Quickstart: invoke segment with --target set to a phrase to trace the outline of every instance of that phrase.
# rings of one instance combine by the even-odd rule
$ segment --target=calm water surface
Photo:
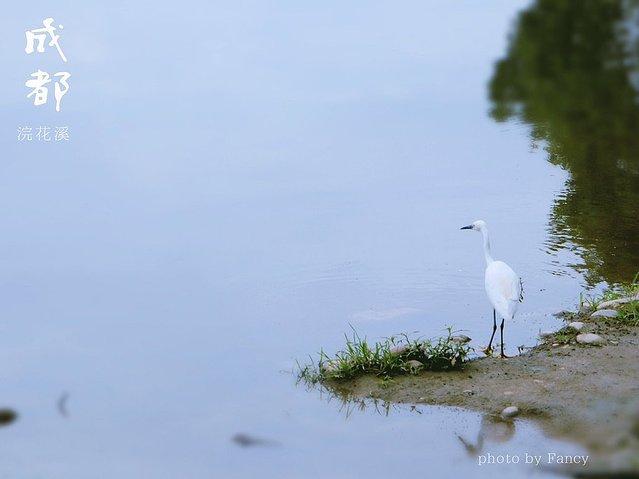
[[[526,299],[515,322],[506,328],[507,350],[534,343],[538,331],[558,325],[551,314],[576,303],[583,288],[628,279],[639,268],[637,103],[631,14],[613,6],[572,11],[544,2],[345,2],[185,2],[178,6],[144,2],[59,2],[55,9],[43,1],[8,8],[0,53],[3,63],[0,128],[3,156],[0,184],[1,403],[19,410],[20,421],[0,431],[2,478],[336,477],[431,477],[544,475],[522,467],[479,467],[456,435],[473,442],[487,423],[479,414],[444,408],[360,408],[296,386],[291,369],[311,353],[339,348],[350,324],[372,339],[412,330],[433,337],[451,324],[484,345],[490,333],[490,311],[483,289],[483,261],[480,236],[458,228],[480,217],[489,223],[495,257],[507,260],[524,279]],[[27,104],[23,85],[27,71],[61,68],[55,55],[25,56],[23,33],[48,15],[65,24],[63,41],[73,79],[58,116]],[[579,452],[579,447],[551,440],[531,424],[518,420],[513,429],[499,430],[483,445],[486,453]],[[68,144],[17,143],[17,125],[70,125],[72,137]],[[230,439],[241,432],[268,441],[260,447],[241,447]],[[59,415],[55,403],[66,390],[68,418]],[[514,23],[522,9],[528,20]]]

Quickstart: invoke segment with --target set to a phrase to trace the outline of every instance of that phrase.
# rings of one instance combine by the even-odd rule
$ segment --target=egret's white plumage
[[[523,299],[523,295],[521,279],[505,262],[494,260],[491,255],[490,242],[486,222],[479,220],[461,229],[471,229],[480,232],[483,238],[484,253],[486,262],[485,279],[485,288],[488,298],[494,309],[494,319],[493,332],[488,346],[485,351],[489,352],[492,351],[491,347],[495,332],[497,328],[496,324],[495,311],[502,318],[501,329],[501,356],[505,357],[503,350],[503,334],[504,320],[513,318],[517,310],[518,305]]]
[[[509,320],[513,318],[519,304],[521,293],[521,285],[520,280],[516,273],[505,263],[501,261],[494,261],[487,265],[485,272],[485,289],[490,302],[495,310],[501,317]]]

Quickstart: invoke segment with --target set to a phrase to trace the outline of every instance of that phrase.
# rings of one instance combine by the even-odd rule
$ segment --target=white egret
[[[486,264],[485,275],[485,289],[489,300],[493,307],[493,331],[488,345],[484,351],[486,355],[492,355],[492,343],[497,327],[496,315],[498,312],[502,319],[500,328],[501,338],[501,357],[505,359],[503,337],[504,321],[513,319],[519,302],[523,301],[523,291],[521,279],[512,268],[502,261],[494,260],[491,255],[490,242],[486,223],[482,220],[478,220],[460,229],[469,229],[480,232],[483,238],[483,245]]]

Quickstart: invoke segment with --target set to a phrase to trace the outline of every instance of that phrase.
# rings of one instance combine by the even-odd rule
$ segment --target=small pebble
[[[471,341],[471,338],[465,335],[458,335],[451,337],[451,341],[454,342],[461,344],[463,344],[467,343]]]
[[[576,341],[581,344],[598,345],[603,343],[604,341],[602,337],[596,334],[592,333],[583,333],[576,336]]]
[[[559,346],[559,343],[553,343],[552,346],[555,347]]]
[[[405,363],[406,368],[407,367],[409,371],[414,372],[415,372],[423,368],[424,365],[420,362],[416,360],[410,360],[406,362]]]
[[[504,408],[501,413],[501,418],[506,419],[512,418],[518,415],[519,411],[518,407],[514,406],[511,406]]]
[[[396,355],[400,355],[404,353],[409,349],[408,345],[404,344],[394,345],[390,350],[390,352]]]
[[[600,309],[591,314],[591,318],[596,318],[600,317],[611,318],[617,317],[619,315],[618,311],[610,309]]]
[[[584,324],[583,322],[575,321],[576,322],[572,322],[567,325],[568,327],[573,329],[579,331],[584,328]]]

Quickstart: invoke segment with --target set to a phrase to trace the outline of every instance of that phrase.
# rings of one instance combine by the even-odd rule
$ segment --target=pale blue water
[[[3,18],[0,133],[3,151],[0,178],[0,376],[3,385],[0,403],[17,409],[21,419],[1,431],[0,478],[271,477],[388,477],[397,474],[444,477],[529,474],[527,468],[481,468],[464,451],[455,433],[472,438],[480,428],[480,414],[442,408],[421,408],[422,414],[400,409],[385,417],[369,410],[345,416],[339,405],[297,386],[289,370],[311,353],[338,348],[350,325],[372,338],[413,331],[432,337],[451,324],[483,344],[491,333],[491,312],[484,295],[481,237],[458,228],[480,217],[489,223],[496,258],[507,260],[525,279],[526,300],[515,323],[505,330],[508,350],[533,343],[539,330],[558,324],[551,314],[576,303],[584,281],[568,266],[575,258],[565,249],[551,256],[546,249],[549,210],[568,176],[530,144],[527,126],[490,120],[486,86],[494,61],[505,52],[507,32],[516,12],[528,2],[325,2],[315,5],[292,2],[108,2],[38,2],[6,6]],[[35,68],[62,68],[54,53],[31,57],[23,52],[24,31],[50,15],[65,26],[62,39],[72,79],[60,114],[29,105],[23,83]],[[518,422],[511,441],[486,446],[496,453],[579,449],[547,439],[532,424]],[[69,125],[72,140],[65,144],[20,143],[15,139],[18,125]],[[279,442],[278,446],[240,449],[230,438],[240,432]],[[55,404],[62,391],[69,391],[69,418],[60,417]]]

